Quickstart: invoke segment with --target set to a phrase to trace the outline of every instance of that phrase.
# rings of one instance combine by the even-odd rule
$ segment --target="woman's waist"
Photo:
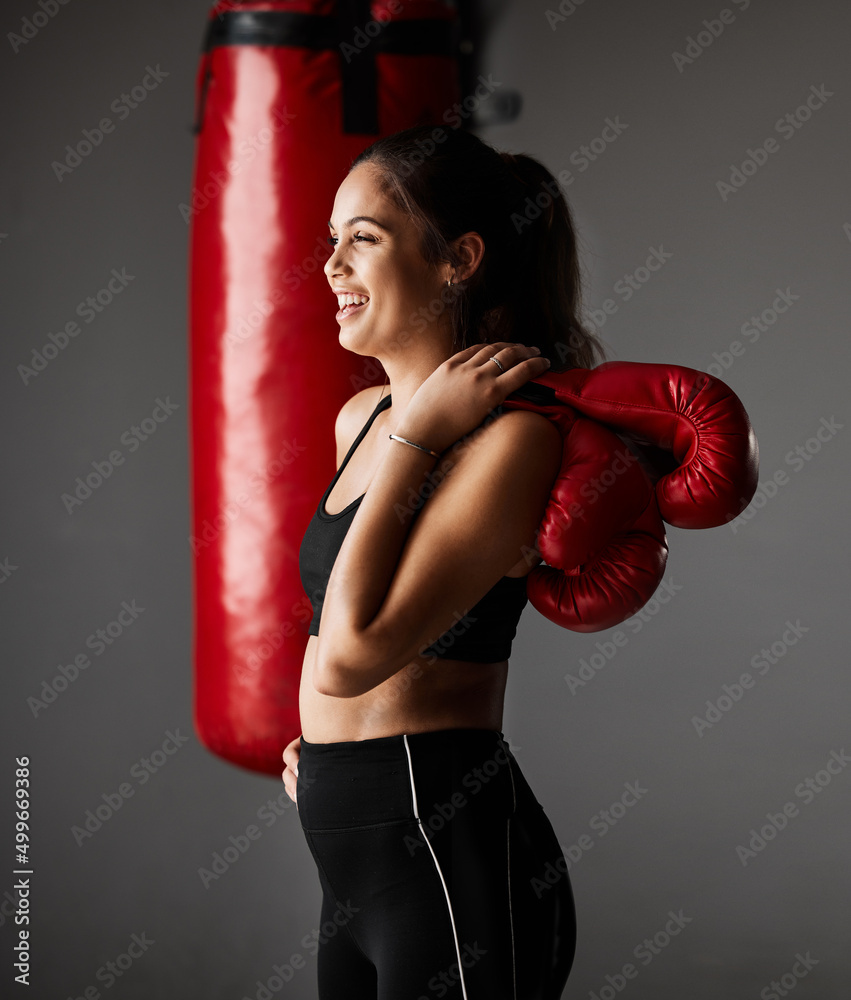
[[[330,831],[413,823],[437,810],[458,810],[474,797],[507,815],[512,807],[511,753],[501,731],[461,727],[317,744],[301,738],[297,795],[300,820],[305,829]]]
[[[299,708],[303,735],[308,741],[319,743],[358,741],[407,733],[466,727],[499,731],[501,727],[508,662],[482,663],[443,659],[432,663],[413,661],[373,689],[355,697],[343,698],[320,694],[313,685],[315,639],[308,643],[302,671]]]

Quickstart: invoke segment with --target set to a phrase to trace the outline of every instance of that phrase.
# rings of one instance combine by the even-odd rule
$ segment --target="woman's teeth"
[[[338,295],[338,300],[339,310],[337,315],[338,319],[346,318],[358,309],[366,305],[369,301],[369,297],[358,294],[346,294],[342,295]]]

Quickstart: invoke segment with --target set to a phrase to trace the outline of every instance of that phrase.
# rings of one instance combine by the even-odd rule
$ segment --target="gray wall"
[[[671,530],[664,599],[617,630],[585,636],[566,632],[527,608],[513,655],[504,729],[573,862],[571,873],[580,919],[578,955],[565,997],[611,996],[617,982],[630,999],[771,997],[773,979],[800,998],[840,998],[849,978],[848,794],[847,541],[848,418],[847,277],[851,256],[848,151],[850,14],[840,2],[730,1],[722,33],[689,64],[672,58],[723,9],[719,1],[564,0],[562,20],[550,25],[544,4],[491,5],[484,60],[497,82],[522,91],[525,110],[515,123],[482,130],[484,139],[574,173],[567,190],[583,237],[589,311],[613,302],[601,332],[616,358],[681,364],[719,372],[745,402],[760,439],[762,483],[777,482],[739,522],[705,532]],[[303,941],[317,924],[319,889],[295,814],[278,783],[222,763],[202,749],[192,733],[186,323],[187,228],[177,209],[191,187],[193,78],[207,9],[203,3],[67,3],[19,52],[6,40],[0,268],[5,286],[0,400],[6,457],[0,544],[4,633],[3,983],[11,982],[12,757],[30,755],[33,786],[32,997],[84,996],[253,999],[278,964],[305,959],[280,996],[314,997],[315,959]],[[73,172],[58,180],[50,165],[144,75],[149,63],[169,74]],[[158,397],[178,406],[85,503],[68,514],[60,495],[155,408]],[[111,277],[113,268],[134,277],[27,385],[17,372]],[[86,639],[135,600],[138,616],[36,717],[26,702],[86,648]],[[197,871],[254,822],[264,832],[231,869],[205,888]],[[134,793],[79,847],[71,829],[125,782]],[[723,196],[717,185],[771,136],[777,147],[741,187]],[[747,671],[754,683],[699,733],[694,721]],[[628,298],[620,281],[659,247],[672,256]],[[134,934],[151,943],[112,986],[99,969],[125,952]],[[189,737],[143,785],[139,764],[175,733]],[[628,126],[583,170],[580,148],[601,135],[608,117]],[[736,852],[788,804],[785,826],[749,858]],[[799,128],[775,124],[823,86],[830,93]],[[641,949],[668,922],[670,910],[689,919],[657,954]],[[40,8],[18,0],[4,9],[4,33]],[[779,288],[790,302],[758,331],[749,320],[772,308]],[[585,660],[599,667],[582,687],[568,685]],[[628,809],[618,804],[628,783],[645,789]],[[628,962],[638,975],[618,980]]]

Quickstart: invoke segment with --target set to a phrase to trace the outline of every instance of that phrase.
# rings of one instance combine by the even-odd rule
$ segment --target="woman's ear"
[[[483,238],[476,231],[471,231],[454,240],[452,244],[461,262],[455,269],[455,276],[451,278],[455,282],[465,281],[473,275],[478,268],[484,255],[485,247]]]

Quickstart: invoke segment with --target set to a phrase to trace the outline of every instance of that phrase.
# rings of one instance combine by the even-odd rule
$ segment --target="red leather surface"
[[[593,369],[573,369],[563,373],[548,373],[534,380],[554,388],[559,399],[580,413],[628,435],[670,451],[679,464],[679,469],[656,482],[656,496],[663,519],[673,526],[684,528],[709,528],[728,522],[745,509],[755,493],[758,477],[758,443],[747,414],[740,400],[725,383],[703,372],[682,366],[619,361],[604,363]]]

